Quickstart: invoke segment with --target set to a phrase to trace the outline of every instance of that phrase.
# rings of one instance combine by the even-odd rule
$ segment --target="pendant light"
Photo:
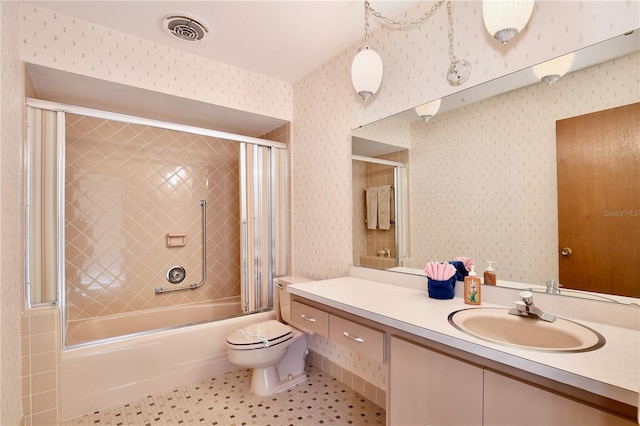
[[[384,16],[378,11],[372,8],[369,1],[365,0],[364,27],[365,31],[364,44],[358,51],[352,62],[351,75],[353,85],[356,91],[365,101],[378,91],[382,82],[383,72],[383,64],[380,55],[368,44],[369,34],[369,12],[376,18],[383,21],[391,27],[403,30],[419,28],[428,21],[445,2],[445,0],[439,0],[419,18],[409,21],[402,20],[398,21]],[[453,26],[453,0],[446,0],[448,20],[449,53],[450,63],[447,74],[447,81],[453,86],[461,85],[466,82],[471,72],[471,66],[469,62],[463,59],[459,59],[454,55]]]
[[[358,54],[353,59],[351,72],[352,82],[356,91],[362,98],[365,101],[377,91],[381,84],[383,73],[383,65],[382,60],[378,53],[373,48],[368,45],[364,45],[358,50]]]
[[[364,101],[377,92],[381,84],[383,73],[383,65],[381,57],[372,47],[368,45],[369,31],[369,14],[370,6],[369,1],[365,1],[365,12],[364,16],[365,20],[365,33],[364,44],[358,51],[352,62],[351,75],[354,88]]]
[[[426,123],[434,116],[436,115],[439,110],[441,103],[441,99],[440,99],[421,105],[415,108],[416,114]]]
[[[550,86],[558,80],[568,72],[573,62],[574,56],[574,51],[568,54],[545,62],[534,66],[533,71],[538,78],[549,86]]]
[[[528,22],[532,13],[535,0],[483,0],[483,18],[486,28],[490,35],[499,40],[504,45],[508,43],[511,39],[521,32]]]

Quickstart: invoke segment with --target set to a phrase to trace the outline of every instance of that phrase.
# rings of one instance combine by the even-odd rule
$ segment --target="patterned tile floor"
[[[236,370],[212,379],[163,392],[126,404],[105,409],[66,421],[62,425],[107,425],[111,426],[128,425],[217,425],[223,426],[240,425],[282,426],[287,425],[301,426],[329,424],[338,425],[385,425],[385,411],[317,368],[307,367],[308,380],[290,389],[264,398],[250,394],[250,370]]]

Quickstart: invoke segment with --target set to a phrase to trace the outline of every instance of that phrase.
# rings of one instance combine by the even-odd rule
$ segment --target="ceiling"
[[[269,0],[251,1],[240,0],[230,1],[93,1],[22,0],[26,3],[32,4],[144,39],[287,82],[295,82],[364,37],[364,1],[325,0],[321,1],[273,1]],[[209,31],[202,41],[186,41],[169,34],[163,27],[163,17],[177,14],[194,18],[205,26]],[[372,0],[371,6],[388,17],[394,17],[419,1],[380,1]],[[370,19],[371,31],[376,28],[375,21]]]
[[[137,1],[90,0],[82,1],[42,1],[22,0],[27,3],[203,57],[279,80],[294,83],[364,37],[364,1],[290,1],[261,0],[257,1],[159,1],[155,0]],[[200,127],[248,136],[259,137],[287,122],[282,120],[105,81],[31,64],[26,64],[40,98],[65,104],[81,106]],[[176,37],[163,28],[163,19],[168,15],[181,15],[196,19],[207,28],[208,34],[200,41],[186,41]],[[418,1],[374,1],[370,5],[386,16],[395,17]],[[370,18],[370,30],[380,27]]]

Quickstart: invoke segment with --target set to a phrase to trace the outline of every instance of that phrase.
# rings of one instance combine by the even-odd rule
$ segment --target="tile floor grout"
[[[261,397],[250,393],[251,370],[237,370],[200,382],[157,393],[135,401],[80,416],[63,422],[63,426],[82,425],[114,426],[129,425],[191,425],[196,424],[225,426],[238,425],[284,426],[288,425],[299,426],[328,424],[341,425],[385,425],[385,415],[384,410],[319,369],[311,366],[307,370],[308,380],[278,394]]]

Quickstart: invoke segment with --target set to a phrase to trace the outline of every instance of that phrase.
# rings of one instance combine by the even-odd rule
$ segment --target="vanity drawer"
[[[334,315],[330,315],[329,323],[329,339],[343,345],[372,359],[381,363],[386,363],[385,333],[377,330],[345,319]]]
[[[291,301],[290,321],[302,330],[312,334],[315,333],[327,337],[329,336],[329,314],[323,311],[306,305],[297,301]]]

